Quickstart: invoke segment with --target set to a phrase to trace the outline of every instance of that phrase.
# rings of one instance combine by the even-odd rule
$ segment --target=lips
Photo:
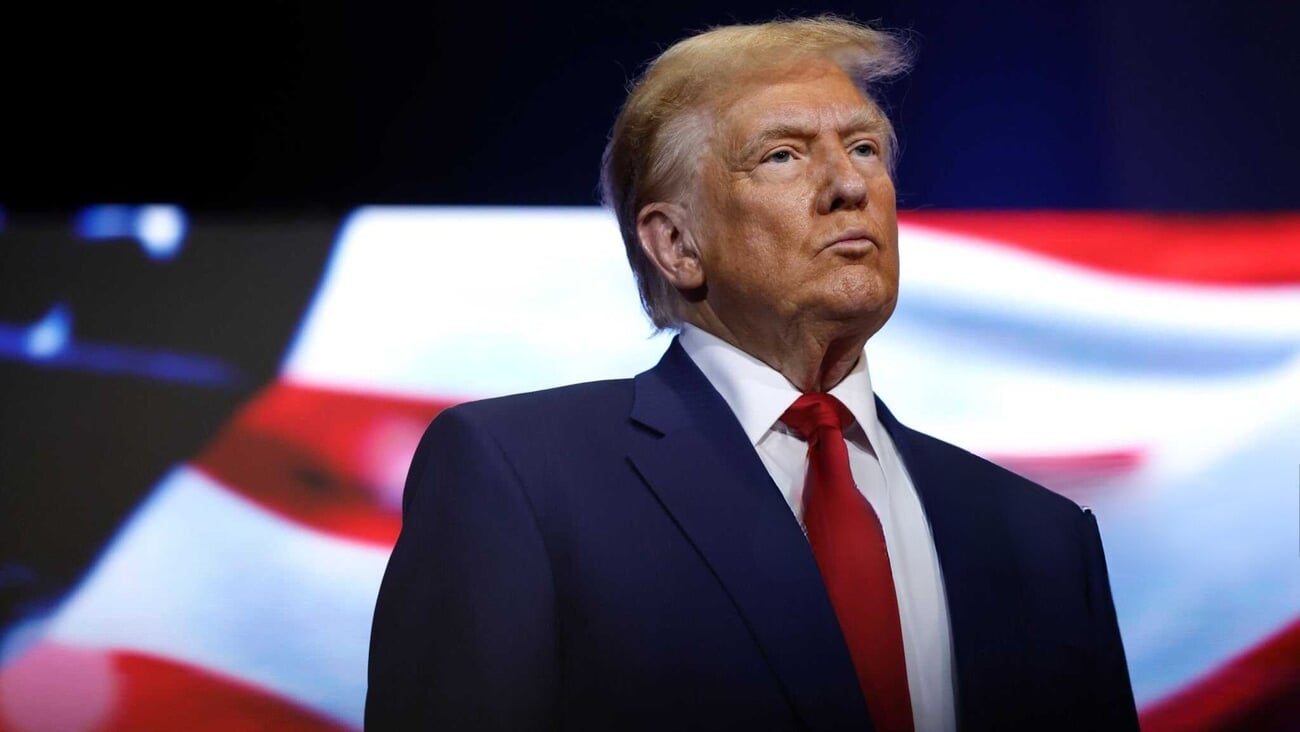
[[[824,248],[835,248],[840,249],[873,247],[877,244],[869,229],[859,227],[845,230],[830,240]]]

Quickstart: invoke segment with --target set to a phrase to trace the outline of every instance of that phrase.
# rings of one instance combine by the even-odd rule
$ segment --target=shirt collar
[[[802,394],[783,375],[758,359],[708,332],[689,324],[683,324],[679,341],[682,347],[725,400],[739,421],[751,444],[756,445],[777,422],[783,413]],[[862,427],[873,447],[878,446],[877,415],[865,351],[848,375],[828,392],[843,403]]]

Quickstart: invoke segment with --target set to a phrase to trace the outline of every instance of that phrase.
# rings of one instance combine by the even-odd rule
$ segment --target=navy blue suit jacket
[[[404,496],[403,527],[383,580],[373,624],[366,717],[367,729],[616,730],[867,730],[871,726],[853,667],[808,543],[727,404],[675,341],[656,367],[630,380],[599,382],[461,405],[443,412],[431,425],[414,457]],[[879,415],[901,454],[932,526],[951,617],[959,728],[963,730],[1131,730],[1138,726],[1095,519],[1075,504],[980,458],[904,427],[879,403]]]

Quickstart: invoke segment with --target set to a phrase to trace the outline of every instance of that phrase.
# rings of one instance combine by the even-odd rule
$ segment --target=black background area
[[[82,574],[119,526],[169,469],[194,456],[242,402],[274,377],[322,275],[339,222],[325,216],[194,216],[182,251],[173,262],[150,261],[132,239],[85,243],[73,237],[72,214],[12,217],[0,238],[0,320],[11,326],[32,322],[60,302],[71,310],[73,338],[79,343],[129,348],[136,352],[168,353],[226,364],[235,378],[225,384],[205,384],[151,379],[139,374],[96,372],[54,362],[0,360],[0,585],[0,630],[19,617],[39,612]]]
[[[589,204],[595,202],[598,159],[627,82],[657,51],[689,32],[715,24],[832,11],[908,31],[920,53],[914,74],[884,92],[905,145],[897,183],[902,207],[1229,210],[1285,209],[1300,206],[1297,79],[1300,75],[1300,3],[1098,0],[1044,3],[1029,0],[787,3],[706,1],[653,3],[272,2],[185,6],[39,4],[5,12],[3,57],[8,73],[0,145],[0,202],[16,211],[103,201],[173,200],[195,208],[345,209],[359,203]]]

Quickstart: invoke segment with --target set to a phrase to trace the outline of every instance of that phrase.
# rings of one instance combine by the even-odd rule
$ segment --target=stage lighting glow
[[[156,261],[166,261],[174,258],[180,252],[188,227],[188,222],[183,210],[173,205],[154,204],[145,206],[100,205],[90,206],[78,213],[74,221],[74,227],[79,237],[91,241],[125,238],[133,238],[137,240],[147,257]]]
[[[132,235],[133,207],[118,205],[94,205],[82,209],[74,218],[74,227],[77,235],[86,240],[98,240],[124,237]]]
[[[43,359],[51,357],[64,350],[71,340],[72,316],[70,309],[66,305],[57,304],[44,316],[27,330],[24,347],[27,355],[34,359]]]
[[[168,205],[149,205],[140,208],[135,217],[135,234],[147,255],[156,260],[166,260],[174,258],[179,252],[183,243],[187,227],[186,217],[179,207]]]

